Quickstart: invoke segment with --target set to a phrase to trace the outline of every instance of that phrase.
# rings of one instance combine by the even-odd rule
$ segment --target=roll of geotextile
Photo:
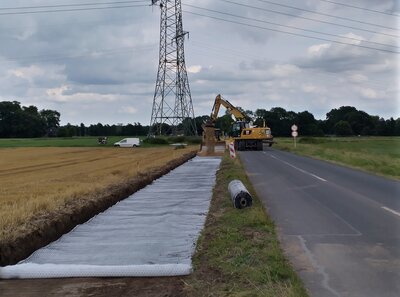
[[[234,180],[229,183],[228,187],[234,207],[240,209],[253,206],[252,205],[252,197],[249,192],[240,180]]]
[[[5,279],[31,279],[54,278],[90,277],[149,277],[172,276],[180,276],[189,275],[192,271],[192,266],[189,264],[171,264],[137,265],[122,265],[118,266],[100,265],[72,265],[42,264],[26,263],[12,266],[0,267],[0,278]]]

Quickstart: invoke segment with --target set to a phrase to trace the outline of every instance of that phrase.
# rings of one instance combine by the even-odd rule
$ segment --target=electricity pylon
[[[185,62],[184,45],[185,36],[189,33],[183,30],[181,0],[152,0],[153,5],[159,4],[161,10],[160,29],[160,44],[159,63],[157,79],[155,89],[149,135],[173,134],[197,135],[196,123],[195,123],[193,106],[187,73]]]

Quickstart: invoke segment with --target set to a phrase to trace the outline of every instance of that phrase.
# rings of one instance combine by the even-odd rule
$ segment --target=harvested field
[[[34,148],[0,149],[0,264],[9,264],[14,263],[37,248],[59,237],[61,232],[67,232],[76,225],[85,221],[97,213],[104,210],[116,202],[124,198],[185,161],[194,155],[189,153],[197,149],[193,147],[176,150],[171,147],[162,147],[145,149],[89,148]],[[20,245],[24,245],[23,250],[18,251]]]

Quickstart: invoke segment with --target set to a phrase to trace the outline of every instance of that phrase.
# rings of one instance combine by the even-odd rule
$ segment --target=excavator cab
[[[233,123],[231,134],[230,136],[233,137],[240,137],[243,129],[247,127],[246,122],[242,121],[238,121]]]

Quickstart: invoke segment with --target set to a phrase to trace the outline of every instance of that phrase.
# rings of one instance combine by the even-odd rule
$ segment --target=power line
[[[383,46],[392,47],[398,49],[398,47],[394,45],[392,45],[376,42],[350,37],[338,35],[336,34],[326,33],[319,31],[312,30],[300,28],[295,26],[284,25],[277,23],[267,21],[258,19],[245,17],[229,13],[213,10],[200,7],[193,5],[187,4],[183,4],[183,5],[194,8],[202,10],[216,13],[226,15],[243,19],[253,21],[284,27],[292,29],[304,31],[312,33],[320,34],[339,38],[357,41],[360,42],[369,43]]]
[[[127,1],[107,2],[88,3],[70,4],[49,5],[30,6],[18,7],[0,7],[0,10],[11,10],[30,9],[48,8],[69,7],[92,6],[104,5],[117,4],[136,3],[143,2],[149,2],[145,0],[130,0],[132,1]]]
[[[59,60],[68,59],[73,59],[85,57],[94,57],[97,55],[103,56],[106,55],[112,55],[120,53],[129,53],[138,51],[142,51],[146,50],[147,51],[152,49],[156,49],[157,43],[152,45],[145,46],[127,47],[123,47],[119,48],[109,49],[96,50],[90,53],[70,55],[61,55],[53,56],[43,55],[31,56],[17,57],[13,57],[6,59],[0,59],[0,63],[13,62],[42,62]]]
[[[228,55],[233,55],[238,56],[255,59],[259,59],[261,57],[254,55],[250,55],[248,54],[250,53],[231,48],[227,49],[229,48],[218,47],[213,44],[211,44],[204,42],[194,40],[190,40],[192,41],[189,44],[199,45],[194,48],[201,47],[208,49],[207,48],[215,51],[219,51],[224,53]]]
[[[319,0],[321,1],[334,4],[343,6],[358,9],[372,12],[377,13],[394,16],[399,17],[400,17],[400,15],[398,14],[385,12],[383,11],[370,9],[357,6],[348,4],[342,3],[337,2],[328,0]]]
[[[101,7],[83,8],[69,9],[49,10],[30,11],[20,12],[10,12],[0,13],[0,16],[5,15],[19,15],[32,14],[45,13],[64,12],[85,11],[99,10],[112,9],[126,8],[139,7],[147,7],[150,5],[125,5],[123,6],[119,6]]]
[[[268,28],[260,26],[254,25],[249,24],[236,21],[229,20],[217,17],[196,13],[189,11],[183,11],[190,14],[213,19],[221,21],[226,22],[232,23],[249,27],[255,28],[272,31],[291,35],[296,36],[312,39],[320,40],[339,44],[352,46],[362,48],[378,51],[390,53],[395,54],[400,54],[400,52],[384,49],[380,49],[372,47],[360,45],[353,44],[324,38],[313,36],[306,35],[290,32],[280,30],[276,29]]]
[[[228,3],[244,7],[246,7],[263,11],[271,12],[274,13],[293,17],[298,18],[305,19],[311,21],[327,24],[346,28],[363,31],[376,34],[399,38],[400,36],[371,30],[340,24],[326,21],[320,20],[314,18],[310,18],[282,12],[274,10],[264,8],[235,2],[234,1],[224,0],[218,0]]]
[[[265,0],[255,0],[257,1],[270,4],[272,5],[293,9],[308,12],[315,14],[343,20],[360,23],[363,24],[375,26],[387,29],[394,30],[398,30],[398,29],[377,24],[356,20],[350,18],[333,15],[315,11],[296,7],[288,5],[287,5]]]
[[[194,47],[189,50],[192,51],[197,52],[201,54],[204,53],[208,54],[209,57],[213,57],[214,53],[210,53],[207,49],[210,49],[216,52],[217,55],[219,55],[218,62],[223,61],[232,65],[232,62],[238,62],[238,60],[233,57],[250,58],[260,60],[260,56],[254,57],[256,56],[251,56],[247,53],[238,51],[238,54],[233,53],[231,49],[226,48],[216,47],[214,45],[205,43],[203,42],[199,42],[191,41],[191,43],[196,43],[200,45],[195,47]],[[381,81],[369,80],[361,83],[369,85],[374,85],[378,87],[386,88],[388,84],[385,84]],[[336,74],[331,73],[322,71],[317,74],[318,75],[322,74],[330,77],[339,78]],[[283,61],[273,60],[266,61],[270,64],[274,63],[277,64],[282,64]],[[295,63],[294,66],[299,67]],[[308,69],[310,71],[316,71],[312,70]],[[357,74],[359,73],[354,73]]]

